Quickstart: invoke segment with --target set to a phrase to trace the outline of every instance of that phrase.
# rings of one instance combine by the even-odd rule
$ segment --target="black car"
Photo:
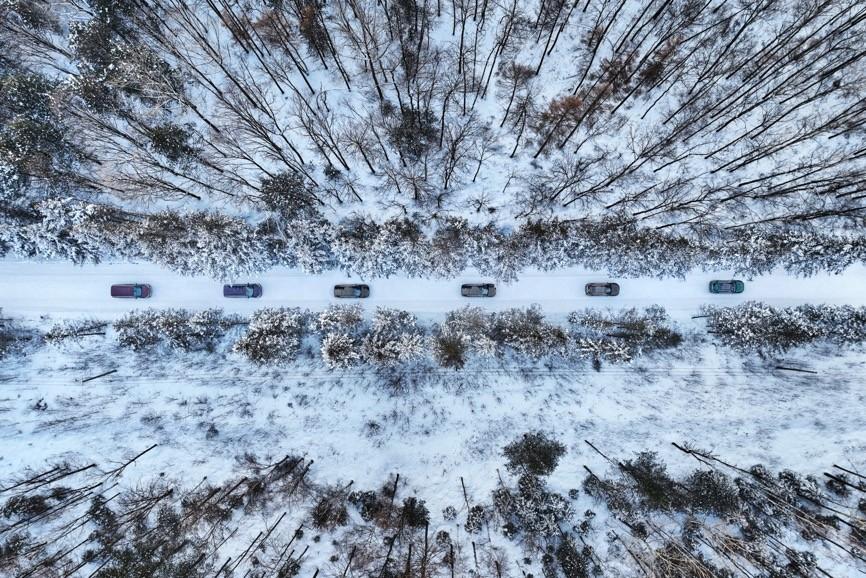
[[[263,293],[261,284],[233,284],[231,285],[224,285],[223,292],[224,297],[239,298],[257,298],[262,296]]]
[[[610,282],[612,283],[588,283],[585,287],[585,294],[588,296],[615,296],[619,295],[620,288],[618,284]]]
[[[496,289],[495,284],[487,283],[485,284],[463,284],[461,287],[461,295],[464,297],[494,297],[496,294]]]
[[[341,298],[367,298],[370,294],[370,289],[368,285],[362,284],[340,284],[334,286],[334,297]]]

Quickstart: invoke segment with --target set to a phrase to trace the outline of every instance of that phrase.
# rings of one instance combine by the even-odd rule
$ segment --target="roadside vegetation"
[[[261,309],[248,318],[214,309],[193,312],[176,309],[132,311],[109,324],[89,319],[57,322],[42,333],[5,320],[3,339],[9,353],[44,343],[54,346],[82,345],[87,338],[108,336],[118,347],[153,356],[187,352],[232,352],[258,365],[289,364],[306,359],[316,359],[329,369],[344,370],[355,367],[394,371],[428,365],[455,370],[501,360],[527,365],[549,362],[577,366],[589,364],[597,370],[606,364],[627,363],[645,355],[654,355],[696,345],[707,338],[702,330],[683,331],[658,305],[642,309],[610,310],[588,309],[570,313],[563,324],[548,321],[539,306],[494,312],[471,306],[449,312],[439,323],[420,322],[411,312],[378,307],[368,319],[360,305],[333,305],[319,312],[293,307]],[[866,311],[861,307],[820,305],[776,309],[754,301],[731,307],[705,306],[698,318],[706,318],[706,330],[716,344],[748,354],[769,355],[812,344],[826,344],[848,349],[866,342]]]
[[[396,217],[381,222],[370,218],[350,218],[333,224],[319,215],[312,220],[271,218],[255,223],[214,213],[164,213],[145,215],[65,198],[15,208],[15,213],[23,219],[18,225],[0,228],[0,252],[26,259],[61,259],[78,263],[99,262],[106,259],[148,260],[184,275],[203,275],[223,280],[256,274],[276,266],[298,267],[309,274],[338,269],[365,278],[399,276],[452,278],[469,268],[500,280],[514,280],[527,268],[550,270],[579,266],[620,276],[684,277],[693,270],[730,270],[745,275],[761,275],[777,269],[802,277],[821,272],[839,273],[854,264],[866,262],[866,237],[859,233],[763,226],[758,228],[725,230],[708,226],[690,233],[644,227],[622,218],[542,219],[527,221],[516,227],[488,223],[476,224],[457,216],[439,218],[426,227],[410,217]]]

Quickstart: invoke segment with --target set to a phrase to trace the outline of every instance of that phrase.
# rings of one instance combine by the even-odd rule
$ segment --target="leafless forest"
[[[17,195],[67,195],[137,208],[176,206],[243,212],[253,210],[321,211],[330,218],[353,213],[442,217],[468,213],[501,219],[614,215],[654,227],[745,226],[764,223],[844,227],[861,222],[864,199],[864,55],[866,8],[860,1],[548,0],[528,2],[489,0],[339,0],[73,1],[7,0],[2,7],[2,153],[7,205]]]

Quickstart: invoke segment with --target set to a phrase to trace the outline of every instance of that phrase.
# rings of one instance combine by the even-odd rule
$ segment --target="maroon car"
[[[136,299],[141,298],[149,298],[152,293],[151,286],[147,284],[119,284],[111,286],[111,297],[118,298],[132,298]]]

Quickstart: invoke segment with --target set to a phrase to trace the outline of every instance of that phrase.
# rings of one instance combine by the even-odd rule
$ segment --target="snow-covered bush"
[[[21,197],[24,189],[23,182],[24,180],[15,166],[0,160],[0,204],[15,204]]]
[[[573,352],[579,357],[590,360],[599,367],[602,361],[614,363],[629,363],[633,358],[633,353],[630,347],[626,344],[620,341],[610,338],[601,337],[589,338],[579,337],[575,339]]]
[[[361,329],[364,319],[362,306],[357,303],[352,305],[330,305],[316,316],[313,322],[313,327],[318,331],[324,334],[333,333],[354,333]]]
[[[508,470],[515,474],[529,474],[537,476],[548,476],[556,469],[560,459],[566,452],[565,446],[560,442],[542,432],[528,432],[518,439],[505,446],[502,453],[507,459],[506,466]]]
[[[433,357],[440,366],[448,368],[458,369],[462,369],[466,362],[468,343],[458,335],[447,333],[438,333],[431,338],[431,342]]]
[[[207,275],[219,279],[262,271],[277,265],[296,266],[311,274],[337,268],[370,278],[394,275],[456,277],[469,266],[500,280],[513,280],[528,266],[549,270],[563,267],[580,266],[626,276],[684,276],[689,270],[726,268],[749,274],[762,274],[778,266],[796,275],[811,275],[821,271],[839,272],[854,263],[866,261],[866,236],[832,235],[813,229],[794,231],[756,229],[753,235],[742,229],[717,232],[704,238],[639,228],[634,223],[611,218],[579,221],[537,220],[524,222],[513,232],[493,224],[471,225],[460,217],[442,217],[428,232],[414,219],[402,217],[378,222],[369,217],[353,216],[335,225],[318,214],[267,219],[257,224],[215,213],[165,211],[141,217],[103,204],[85,203],[68,198],[52,198],[35,205],[0,209],[0,221],[10,225],[0,228],[0,243],[14,254],[26,257],[66,259],[79,263],[114,256],[145,258],[187,275]],[[15,179],[6,188],[17,187]]]
[[[493,336],[496,341],[520,354],[534,359],[538,359],[548,355],[562,354],[567,341],[566,333],[562,328],[546,322],[539,306],[533,305],[526,309],[514,308],[496,314],[493,323]]]
[[[411,528],[424,528],[429,522],[430,516],[424,500],[421,500],[414,496],[411,496],[403,500],[400,517],[405,524]]]
[[[259,310],[251,318],[247,332],[242,338],[235,343],[234,350],[252,361],[259,363],[268,363],[294,360],[300,348],[302,340],[306,333],[308,321],[308,313],[298,308],[287,308],[270,308]]]
[[[230,327],[239,323],[235,317],[224,315],[221,310],[212,309],[195,312],[181,309],[171,309],[161,310],[150,309],[142,311],[131,311],[113,323],[119,345],[136,350],[140,350],[163,344],[172,349],[183,351],[210,350],[223,338]]]
[[[379,234],[380,224],[369,218],[359,217],[353,217],[341,222],[335,232],[331,248],[338,268],[354,272],[363,278],[378,277],[386,277],[395,272],[389,268],[388,255],[373,250]],[[388,251],[394,251],[393,247]]]
[[[682,508],[685,500],[683,488],[669,474],[666,466],[659,458],[655,452],[640,452],[634,459],[622,461],[622,470],[638,496],[638,502],[643,509],[665,511]]]
[[[63,321],[52,326],[42,337],[47,344],[59,346],[71,343],[80,343],[84,337],[93,336],[105,336],[108,323],[90,319],[74,319]]]
[[[348,502],[357,508],[361,518],[367,522],[371,522],[383,529],[402,533],[406,531],[412,532],[417,529],[423,528],[430,522],[430,514],[425,502],[415,496],[404,498],[401,503],[396,500],[398,478],[392,477],[376,491],[365,490],[355,491],[348,494]]]
[[[122,346],[136,351],[155,346],[161,342],[161,327],[162,312],[152,309],[143,311],[133,311],[117,319],[113,325],[118,343]]]
[[[332,248],[338,267],[345,270],[354,272],[364,278],[377,277],[387,277],[399,273],[412,276],[425,274],[429,243],[427,237],[416,222],[407,218],[393,218],[379,223],[368,217],[355,216],[341,222],[333,239]]]
[[[344,369],[358,364],[363,361],[362,348],[361,341],[355,336],[345,333],[326,333],[322,339],[320,351],[322,359],[329,368],[334,369]]]
[[[727,235],[726,242],[719,245],[719,258],[723,267],[751,275],[765,274],[780,266],[787,271],[797,275],[808,276],[821,272],[840,273],[848,267],[863,260],[866,255],[866,237],[822,231],[818,229],[796,229],[788,227],[737,228]]]
[[[394,309],[378,308],[374,315],[370,331],[366,336],[363,343],[364,360],[374,365],[385,367],[390,367],[420,359],[425,354],[427,341],[414,315],[408,312]]]
[[[691,507],[698,511],[707,513],[722,517],[736,513],[740,508],[740,498],[737,488],[728,475],[716,470],[695,470],[683,483],[687,492],[687,499]]]
[[[340,486],[330,486],[322,489],[320,496],[311,510],[310,515],[313,527],[322,530],[333,530],[340,526],[344,526],[349,522],[349,518],[347,506],[347,492]]]
[[[434,230],[429,243],[429,254],[426,258],[430,268],[430,274],[442,278],[454,278],[466,269],[475,250],[472,240],[473,234],[472,228],[466,219],[459,217],[444,217]]]
[[[508,537],[522,535],[533,541],[561,536],[562,527],[573,517],[573,510],[568,500],[560,494],[549,491],[543,478],[530,474],[524,474],[519,477],[515,489],[501,484],[493,493],[493,504],[497,512],[505,521],[504,531]]]
[[[658,349],[677,347],[682,343],[682,337],[672,326],[672,322],[663,307],[651,306],[642,311],[633,308],[621,311],[590,309],[570,313],[568,317],[569,325],[569,335],[574,344],[573,352],[579,357],[596,361],[627,362],[640,355]]]
[[[315,317],[313,327],[322,335],[321,346],[321,353],[323,361],[331,368],[346,368],[363,362],[361,332],[364,324],[363,309],[360,305],[331,305]]]
[[[37,335],[35,331],[21,325],[13,319],[2,318],[2,309],[0,309],[0,359],[13,354],[21,353],[27,344],[35,343]]]
[[[734,307],[704,306],[701,312],[708,317],[707,324],[717,339],[727,346],[746,351],[783,351],[819,340],[825,340],[842,345],[851,345],[866,342],[866,308],[862,307],[819,305],[805,305],[793,307],[775,308],[760,302],[751,301]]]
[[[579,550],[573,538],[567,536],[560,541],[556,549],[556,558],[563,573],[566,578],[586,578],[591,575],[589,569],[591,565],[591,550],[585,547]]]
[[[476,355],[480,357],[492,357],[496,352],[496,343],[492,337],[493,316],[479,307],[466,306],[465,308],[448,312],[444,322],[435,329],[431,344],[434,358],[441,366],[459,369],[463,367],[469,355]]]
[[[398,273],[414,277],[427,275],[428,271],[427,266],[430,245],[427,237],[417,222],[408,218],[392,218],[383,222],[373,243],[371,249],[375,254],[380,255],[386,259],[386,263],[382,265],[385,273],[376,276],[387,276]]]
[[[555,470],[566,450],[563,444],[541,432],[529,432],[503,448],[503,454],[507,459],[506,468],[517,477],[516,487],[508,487],[500,477],[500,483],[493,493],[493,508],[504,522],[502,529],[506,537],[526,539],[531,542],[544,542],[554,544],[563,536],[563,528],[573,516],[572,506],[567,498],[548,489],[545,478]]]
[[[468,534],[476,534],[480,533],[490,517],[490,513],[483,505],[476,504],[469,508],[467,515],[467,519],[464,528]]]

